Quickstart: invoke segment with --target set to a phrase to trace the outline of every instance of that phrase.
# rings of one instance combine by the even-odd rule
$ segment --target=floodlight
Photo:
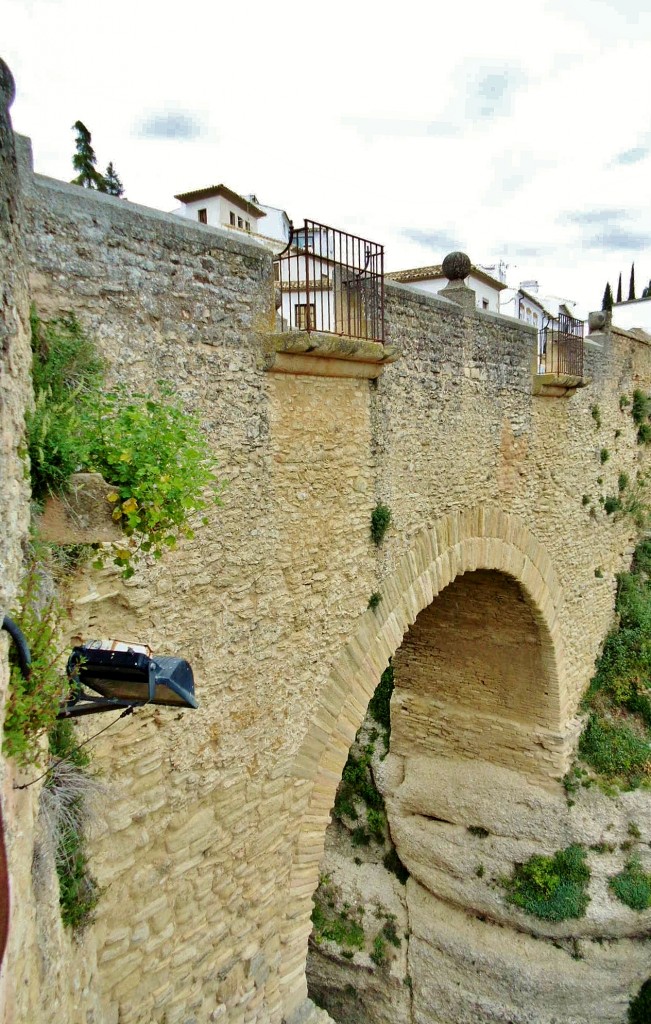
[[[67,664],[67,672],[71,687],[70,693],[57,718],[67,718],[147,704],[165,705],[180,708],[197,708],[192,668],[186,660],[168,656],[154,656],[147,646],[110,641],[93,641],[73,648]]]

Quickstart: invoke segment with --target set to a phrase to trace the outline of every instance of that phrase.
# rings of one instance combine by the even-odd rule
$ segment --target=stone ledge
[[[44,509],[39,521],[39,533],[43,540],[59,544],[83,544],[124,541],[124,534],[112,518],[113,506],[107,502],[107,495],[113,490],[98,473],[78,473],[71,476],[69,482],[69,491],[61,495],[50,495],[46,500]]]
[[[377,378],[387,364],[394,362],[399,358],[399,352],[395,346],[350,337],[314,332],[291,332],[268,335],[264,338],[262,368],[268,372],[368,379]]]
[[[588,386],[591,382],[591,378],[567,374],[546,373],[534,375],[532,392],[534,396],[545,397],[571,397],[577,389]]]

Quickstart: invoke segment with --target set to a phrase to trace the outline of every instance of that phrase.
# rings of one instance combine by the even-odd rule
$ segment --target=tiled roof
[[[223,184],[219,184],[188,192],[175,195],[174,198],[184,203],[188,203],[221,195],[225,197],[244,211],[258,218],[266,216],[266,213],[246,198],[234,192]]]
[[[386,279],[401,283],[412,283],[430,280],[447,279],[442,269],[442,265],[433,265],[393,272],[385,274]],[[473,265],[469,273],[500,291],[506,287],[506,285],[483,270]]]

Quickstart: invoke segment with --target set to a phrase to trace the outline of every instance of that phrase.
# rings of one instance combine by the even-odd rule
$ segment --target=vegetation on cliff
[[[552,921],[559,921],[583,916],[589,901],[587,888],[590,877],[590,871],[585,862],[586,852],[580,845],[575,844],[557,852],[552,856],[534,855],[526,863],[516,865],[512,877],[503,881],[507,894],[508,901],[537,917]]]
[[[122,527],[126,540],[113,551],[113,559],[126,579],[134,574],[134,559],[141,553],[160,558],[166,548],[174,547],[179,537],[193,538],[193,523],[211,503],[218,503],[220,487],[214,474],[214,461],[197,417],[187,412],[169,387],[159,385],[157,398],[120,386],[108,387],[105,378],[105,368],[94,347],[73,315],[44,323],[32,313],[33,380],[36,404],[27,419],[27,440],[33,495],[38,501],[48,493],[64,491],[70,474],[83,470],[99,472],[113,489],[107,499],[113,504],[112,518]],[[98,554],[100,565],[104,555]]]
[[[587,723],[580,740],[578,752],[580,761],[565,780],[569,793],[580,784],[587,785],[598,782],[612,791],[633,789],[651,783],[651,540],[645,539],[636,548],[630,572],[619,574],[616,607],[618,622],[608,635],[591,684],[583,702],[583,708],[588,714]]]

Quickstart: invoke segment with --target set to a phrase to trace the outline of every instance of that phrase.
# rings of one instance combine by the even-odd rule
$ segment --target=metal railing
[[[582,321],[565,314],[559,314],[558,318],[546,317],[539,333],[538,346],[538,374],[550,373],[562,375],[583,376],[584,326]]]
[[[274,275],[280,294],[280,331],[321,332],[380,342],[384,342],[384,247],[365,239],[307,219],[302,227],[291,231],[289,244],[274,260]]]

